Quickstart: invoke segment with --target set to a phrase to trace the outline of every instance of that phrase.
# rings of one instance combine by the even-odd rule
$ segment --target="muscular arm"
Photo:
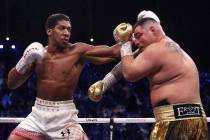
[[[83,43],[80,45],[82,45],[84,49],[84,53],[83,56],[87,56],[102,57],[109,57],[113,58],[120,57],[120,45],[116,44],[110,47],[106,45],[104,45],[92,46],[88,44]]]
[[[97,65],[99,64],[103,64],[116,60],[115,58],[107,57],[96,57],[88,56],[84,56],[83,59]]]
[[[110,72],[106,74],[104,78],[101,80],[100,80],[103,85],[103,87],[100,92],[103,93],[112,86],[119,80],[121,79],[123,75],[122,72],[122,62],[119,62]],[[95,83],[90,87],[90,91],[93,91],[96,86],[97,86],[97,82]],[[139,53],[140,52],[138,48],[133,54],[135,58]]]
[[[87,51],[86,50],[85,55],[90,56],[107,57],[120,57],[120,51],[121,45],[122,43],[127,41],[130,40],[133,30],[131,25],[128,23],[122,23],[117,26],[113,32],[114,37],[116,42],[118,42],[119,43],[112,46],[113,47],[109,47],[106,45],[100,45],[92,47],[89,47]]]
[[[151,46],[151,48],[149,48],[140,54],[134,59],[133,55],[127,56],[122,57],[122,71],[123,75],[126,80],[131,81],[133,82],[138,80],[142,78],[147,76],[157,70],[161,67],[161,65],[158,61],[158,57],[160,57],[156,50],[157,46],[154,50]]]
[[[27,71],[26,73],[22,75],[23,74],[19,74],[15,68],[12,68],[9,72],[7,81],[7,85],[9,89],[15,89],[22,85],[31,75],[33,71],[33,67],[35,66],[31,66]]]

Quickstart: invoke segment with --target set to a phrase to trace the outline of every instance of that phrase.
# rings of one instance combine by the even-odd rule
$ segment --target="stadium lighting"
[[[90,38],[90,42],[94,42],[94,38]]]
[[[11,48],[14,49],[16,48],[15,45],[11,45]]]
[[[5,39],[8,41],[11,39],[7,36]]]

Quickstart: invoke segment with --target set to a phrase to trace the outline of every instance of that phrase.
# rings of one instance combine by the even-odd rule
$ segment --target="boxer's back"
[[[154,105],[158,104],[162,100],[166,99],[171,103],[175,103],[196,102],[200,102],[199,89],[199,79],[198,72],[196,66],[193,61],[188,54],[187,54],[180,48],[178,44],[169,39],[167,39],[162,42],[161,46],[165,46],[158,49],[162,49],[162,55],[160,55],[160,60],[159,58],[161,65],[162,65],[160,69],[152,75],[150,76],[151,88],[151,96],[152,104]]]
[[[78,47],[74,46],[70,47],[72,48],[67,49],[63,52],[56,52],[54,53],[46,52],[45,56],[42,62],[37,64],[36,70],[38,78],[37,87],[37,97],[48,100],[69,100],[73,98],[73,94],[79,79],[79,77],[83,68],[83,63],[80,58],[82,54],[78,51]]]

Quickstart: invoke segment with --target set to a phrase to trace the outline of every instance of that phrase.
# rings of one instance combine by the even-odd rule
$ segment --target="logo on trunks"
[[[62,131],[61,134],[63,138],[66,138],[70,136],[70,129],[65,129],[67,130]]]
[[[202,115],[202,113],[200,105],[196,104],[185,104],[183,105],[173,105],[174,112],[175,118],[180,118],[195,117],[201,117]]]

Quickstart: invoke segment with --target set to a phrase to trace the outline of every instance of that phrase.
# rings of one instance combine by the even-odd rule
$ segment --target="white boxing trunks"
[[[33,140],[86,140],[88,139],[82,128],[80,124],[76,123],[76,122],[78,111],[75,106],[73,102],[73,100],[63,101],[49,101],[38,98],[36,98],[35,104],[32,108],[32,112],[15,128],[11,134],[25,138],[29,138]]]

